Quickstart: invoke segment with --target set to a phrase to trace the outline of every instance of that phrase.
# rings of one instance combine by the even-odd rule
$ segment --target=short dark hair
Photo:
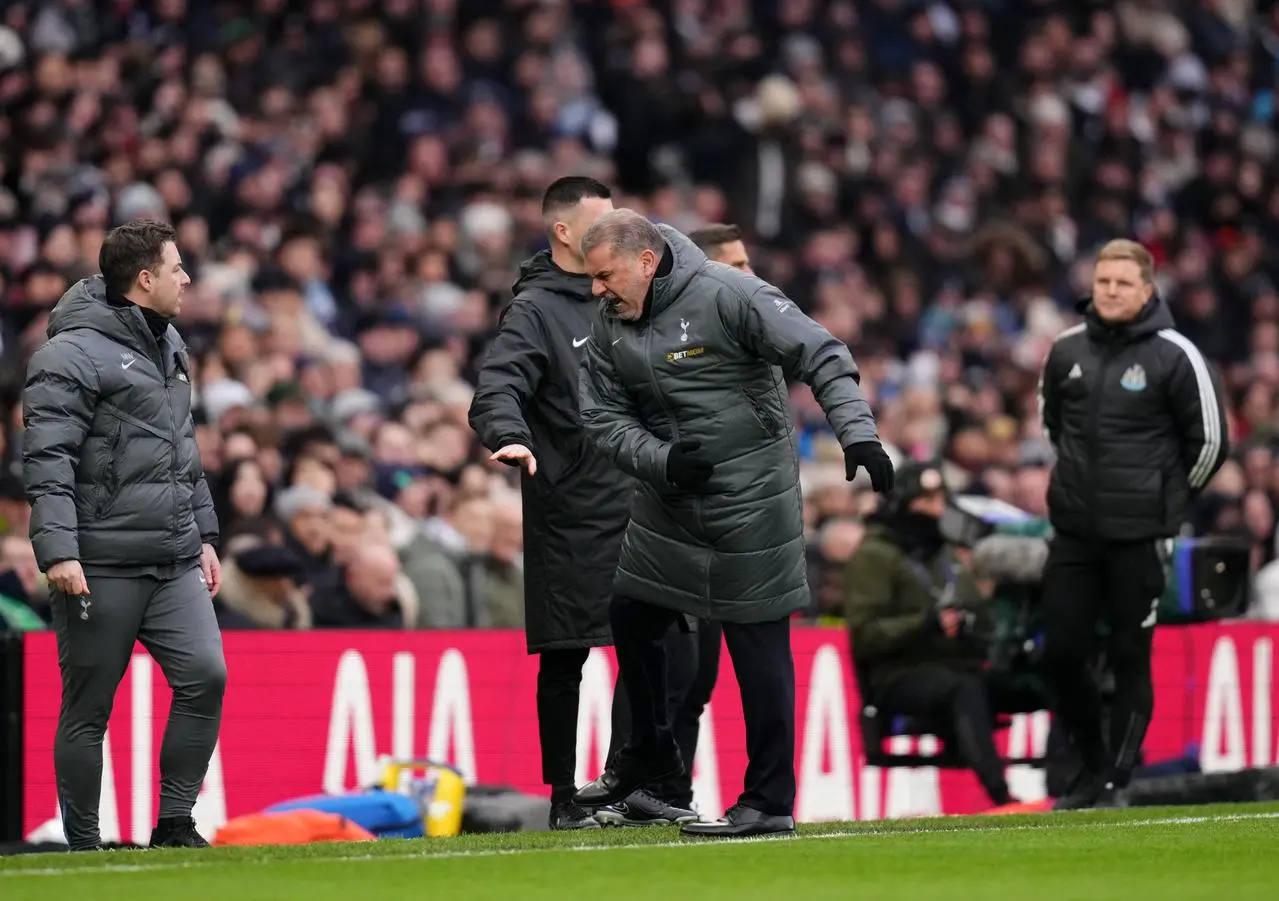
[[[550,184],[543,195],[541,212],[544,219],[559,211],[576,205],[584,199],[592,198],[609,199],[613,196],[610,188],[602,182],[593,178],[584,176],[567,176],[558,179]]]
[[[708,252],[725,244],[742,240],[742,232],[739,226],[732,224],[715,223],[696,230],[688,234],[688,238],[704,252]]]
[[[112,230],[104,239],[99,254],[99,267],[108,289],[122,295],[131,290],[140,272],[145,269],[158,268],[163,256],[165,244],[172,242],[176,243],[176,231],[170,224],[157,220],[141,219],[127,223]]]

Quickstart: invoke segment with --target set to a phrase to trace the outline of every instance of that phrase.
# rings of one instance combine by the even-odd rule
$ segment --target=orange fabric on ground
[[[296,845],[325,842],[360,841],[373,841],[377,838],[365,829],[334,813],[306,810],[298,810],[276,813],[249,814],[230,820],[218,830],[212,844],[216,846],[247,845]]]
[[[1053,802],[1049,799],[1039,801],[1029,802],[1016,802],[999,806],[983,811],[981,815],[1011,815],[1033,813],[1047,812],[1051,810]]]

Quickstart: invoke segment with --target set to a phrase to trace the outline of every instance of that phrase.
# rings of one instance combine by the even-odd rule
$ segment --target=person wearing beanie
[[[1012,801],[994,738],[994,712],[1040,708],[1042,698],[1023,698],[1020,691],[1004,686],[983,671],[988,655],[988,604],[969,570],[943,536],[940,523],[949,497],[939,461],[907,464],[898,469],[895,488],[870,518],[866,535],[848,562],[845,578],[845,608],[856,675],[864,704],[876,707],[881,717],[908,716],[928,724],[971,767],[995,807]]]

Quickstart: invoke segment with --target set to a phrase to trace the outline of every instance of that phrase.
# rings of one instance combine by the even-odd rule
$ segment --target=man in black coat
[[[1072,789],[1056,804],[1059,809],[1091,807],[1128,783],[1153,711],[1151,653],[1157,606],[1165,586],[1163,547],[1181,528],[1189,501],[1206,486],[1229,453],[1222,391],[1198,348],[1175,329],[1168,307],[1154,292],[1152,255],[1134,241],[1114,240],[1102,249],[1094,270],[1092,295],[1082,323],[1059,334],[1045,362],[1040,385],[1044,429],[1058,453],[1047,496],[1054,533],[1044,574],[1045,670],[1056,697],[1056,713],[1086,766]],[[1088,670],[1100,619],[1108,625],[1107,660],[1116,682],[1109,741],[1103,736],[1101,698]]]
[[[529,654],[540,654],[537,699],[543,778],[552,791],[551,828],[598,828],[595,812],[574,803],[578,706],[582,669],[591,648],[611,645],[609,606],[622,537],[628,522],[633,481],[590,447],[578,416],[578,371],[597,305],[577,247],[583,233],[600,215],[612,209],[610,188],[592,178],[564,177],[548,186],[541,209],[551,247],[522,264],[513,302],[504,312],[498,334],[481,371],[469,415],[470,424],[495,459],[522,468],[525,559],[525,621]],[[696,820],[693,810],[674,808],[645,792],[637,792],[612,820],[631,824]]]

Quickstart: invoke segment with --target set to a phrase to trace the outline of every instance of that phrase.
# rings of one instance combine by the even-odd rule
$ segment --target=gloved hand
[[[845,459],[846,479],[851,482],[855,477],[859,466],[867,470],[874,491],[881,494],[886,494],[892,490],[894,482],[894,468],[890,458],[879,441],[865,441],[852,444],[844,450]]]
[[[694,454],[701,446],[699,441],[685,439],[674,444],[669,452],[666,465],[666,480],[677,487],[689,489],[700,486],[709,480],[714,468],[714,464]]]

